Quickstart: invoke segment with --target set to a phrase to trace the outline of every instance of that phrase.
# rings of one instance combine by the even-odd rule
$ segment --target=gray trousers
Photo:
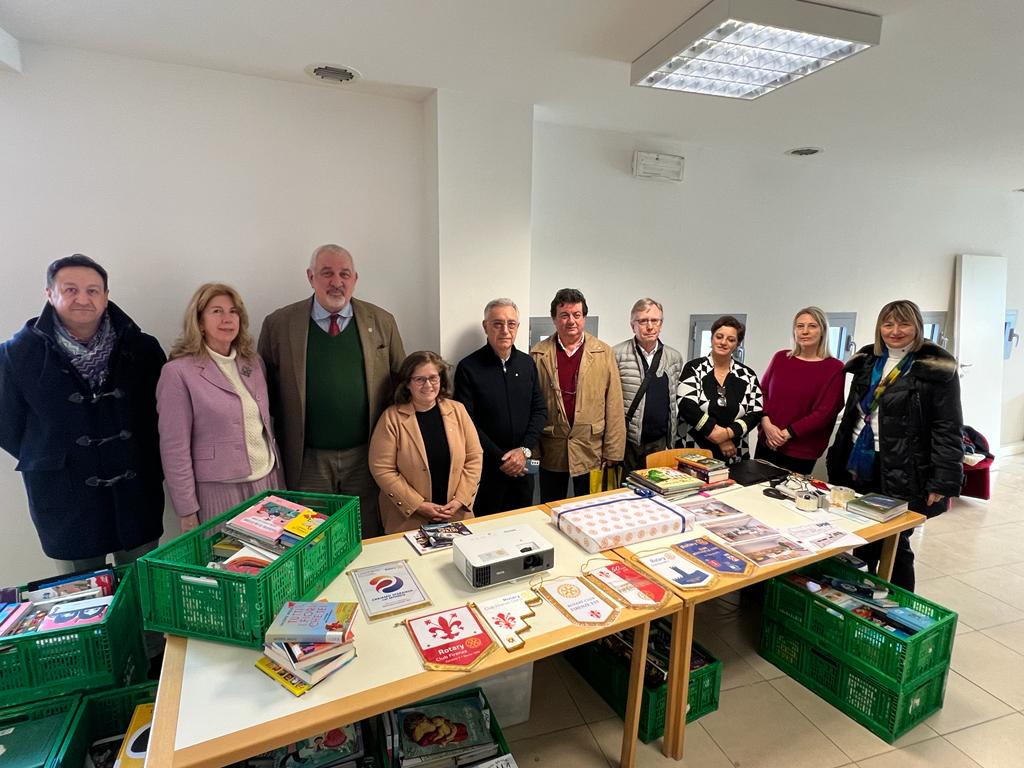
[[[80,571],[101,569],[107,561],[107,555],[78,560],[53,560],[60,574],[68,574]],[[133,563],[140,557],[157,548],[159,542],[155,540],[126,551],[113,552],[113,558],[115,565],[120,566]]]
[[[305,447],[298,490],[307,492],[350,495],[359,497],[363,540],[381,535],[385,532],[379,518],[378,503],[379,490],[369,470],[368,463],[368,445],[344,450],[330,450]]]

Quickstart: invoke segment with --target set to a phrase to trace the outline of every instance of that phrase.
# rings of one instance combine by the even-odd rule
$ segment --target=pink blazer
[[[162,466],[171,499],[178,516],[194,514],[199,508],[196,492],[196,483],[235,481],[248,476],[251,472],[244,432],[244,423],[241,399],[215,362],[205,357],[186,356],[174,359],[164,365],[156,390]],[[235,358],[241,379],[257,403],[275,458],[275,470],[281,462],[273,435],[269,409],[267,385],[262,361],[256,356],[250,360]]]

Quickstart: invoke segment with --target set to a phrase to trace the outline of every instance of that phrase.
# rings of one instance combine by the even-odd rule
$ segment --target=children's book
[[[457,700],[422,704],[396,711],[403,766],[411,766],[434,762],[440,758],[447,758],[458,763],[465,762],[455,758],[464,753],[472,753],[475,759],[483,759],[497,754],[498,747],[491,737],[487,719],[477,696],[471,695]]]
[[[228,529],[265,541],[276,543],[288,522],[301,513],[311,511],[299,504],[271,495],[250,506],[226,524]]]
[[[23,602],[10,604],[4,608],[10,607],[10,611],[7,612],[0,626],[0,636],[4,636],[15,633],[13,632],[23,620],[26,615],[32,610],[33,606],[32,602]]]
[[[114,598],[112,595],[98,598],[60,603],[52,607],[46,617],[39,626],[38,631],[65,629],[96,623],[102,620]]]
[[[33,605],[22,617],[18,624],[5,632],[5,636],[11,636],[38,631],[39,627],[47,617],[50,609],[47,608],[39,609]]]
[[[329,519],[326,515],[315,512],[309,509],[305,509],[287,522],[283,531],[300,539],[304,538]]]
[[[298,670],[306,669],[328,659],[341,654],[350,646],[352,642],[344,643],[281,642],[271,644],[285,653],[291,667]]]
[[[364,753],[362,729],[359,723],[353,724],[331,729],[315,736],[309,737],[265,753],[268,760],[267,764],[275,768],[326,768],[330,766],[353,765]]]
[[[256,668],[268,676],[295,696],[300,696],[313,687],[292,673],[266,656],[261,656],[255,664]]]
[[[351,645],[345,646],[341,654],[327,658],[305,669],[298,669],[293,667],[287,654],[283,652],[278,644],[265,644],[264,649],[264,654],[279,666],[311,686],[315,685],[339,669],[345,666],[356,657],[356,649]]]
[[[287,601],[265,633],[265,642],[270,643],[283,642],[348,643],[355,637],[352,628],[359,606],[356,602],[305,602]]]
[[[221,566],[222,570],[245,574],[257,574],[271,564],[278,556],[263,552],[254,547],[244,545],[240,550],[228,558]]]
[[[34,582],[23,592],[23,599],[38,604],[44,601],[67,595],[88,592],[95,592],[95,596],[102,596],[113,595],[115,590],[117,581],[113,569],[109,568],[105,568]]]
[[[137,705],[133,713],[117,758],[114,764],[114,768],[143,768],[145,764],[155,703],[150,702]]]

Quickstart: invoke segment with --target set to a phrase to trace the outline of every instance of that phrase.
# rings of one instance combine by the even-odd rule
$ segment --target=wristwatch
[[[523,447],[519,448],[523,453],[526,459],[528,460],[532,458],[532,452],[529,448]]]

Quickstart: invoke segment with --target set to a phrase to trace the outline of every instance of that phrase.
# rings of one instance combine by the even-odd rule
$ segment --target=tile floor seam
[[[1006,718],[1013,717],[1021,712],[1005,702],[1001,702],[1011,709],[1011,712],[999,715],[963,726],[938,735],[945,738],[951,735],[959,733]],[[992,693],[986,691],[991,697],[996,698]]]
[[[976,630],[997,644],[1020,656],[1024,657],[1024,653],[1015,648],[1012,647],[1001,641],[996,637],[989,634],[986,630],[994,629],[1018,622],[1009,622],[1006,624],[996,625],[982,629]]]
[[[612,761],[601,746],[600,741],[591,726],[613,720],[620,720],[616,717],[612,717],[592,723],[584,723],[591,737],[597,745],[599,750],[607,765],[607,768],[618,768],[618,764]],[[636,740],[637,744],[642,745],[638,738]],[[640,750],[638,745],[637,751]],[[623,730],[625,725],[623,722]]]

